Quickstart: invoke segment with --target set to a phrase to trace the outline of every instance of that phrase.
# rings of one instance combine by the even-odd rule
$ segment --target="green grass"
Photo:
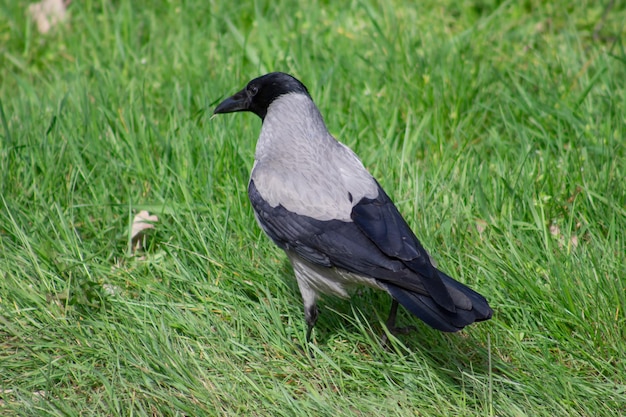
[[[20,0],[0,4],[0,415],[139,415],[231,415],[614,416],[626,413],[626,232],[626,5],[622,2],[576,2],[408,1],[297,2],[289,0],[245,2],[217,1],[73,1],[68,21],[46,36],[40,35],[24,13],[28,3]],[[333,133],[354,149],[387,190],[444,270],[486,295],[495,311],[493,319],[452,335],[437,333],[403,312],[400,322],[417,325],[420,331],[394,339],[394,349],[386,352],[378,343],[390,299],[383,293],[361,290],[349,301],[325,297],[316,332],[315,359],[300,354],[305,328],[299,293],[286,258],[257,228],[245,191],[260,122],[249,113],[210,119],[213,105],[254,77],[271,70],[292,72],[308,86]],[[130,254],[129,231],[135,212],[145,208],[160,216],[142,259]]]

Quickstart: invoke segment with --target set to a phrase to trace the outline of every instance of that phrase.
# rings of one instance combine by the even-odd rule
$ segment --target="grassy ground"
[[[623,2],[463,1],[309,2],[275,1],[72,1],[68,20],[44,37],[26,17],[26,0],[0,4],[0,415],[188,415],[234,415],[613,416],[626,413],[626,91],[626,7]],[[394,339],[394,351],[383,350],[378,343],[390,299],[384,294],[363,289],[347,302],[326,297],[316,331],[315,360],[300,354],[305,328],[299,294],[286,259],[257,228],[245,192],[260,124],[253,114],[209,118],[214,104],[256,76],[271,70],[289,71],[307,83],[333,134],[356,150],[390,194],[444,270],[486,295],[495,311],[494,319],[453,335],[437,333],[403,313],[400,321],[417,325],[420,331]],[[129,229],[135,213],[143,208],[160,216],[142,257],[131,255]]]

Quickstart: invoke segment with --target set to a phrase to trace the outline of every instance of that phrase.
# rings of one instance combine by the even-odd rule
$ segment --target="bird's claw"
[[[412,331],[416,331],[418,329],[414,326],[396,327],[388,327],[387,328],[390,334],[392,334],[395,336],[402,334],[402,335],[406,335]],[[384,348],[388,349],[390,347],[389,340],[387,333],[383,333],[381,340],[381,344]]]

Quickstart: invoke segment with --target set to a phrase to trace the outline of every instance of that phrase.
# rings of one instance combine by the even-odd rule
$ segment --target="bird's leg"
[[[396,320],[399,303],[393,298],[389,315],[386,324],[387,328],[389,332],[395,335],[400,334],[407,334],[411,331],[417,329],[413,326],[401,327],[396,327]],[[387,346],[388,340],[387,334],[383,334],[381,342],[383,346]]]
[[[309,266],[294,253],[286,249],[286,253],[289,257],[292,263],[294,271],[303,301],[305,317],[307,327],[306,338],[307,346],[311,341],[312,331],[318,318],[318,309],[316,304],[317,294],[315,290],[311,288],[309,281],[312,273]]]
[[[395,328],[395,324],[399,303],[394,299],[393,298],[391,307],[388,318],[386,322],[387,327],[390,331]]]
[[[305,306],[305,318],[307,326],[306,339],[307,344],[311,343],[311,339],[312,331],[318,318],[318,309],[316,303]]]

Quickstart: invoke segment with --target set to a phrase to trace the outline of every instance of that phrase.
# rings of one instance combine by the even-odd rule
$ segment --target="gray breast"
[[[355,154],[346,146],[338,142],[329,134],[315,105],[307,96],[299,94],[289,94],[274,101],[268,110],[259,139],[255,156],[255,163],[251,176],[259,192],[272,207],[280,205],[292,212],[322,220],[336,219],[350,221],[351,208],[364,197],[375,198],[378,193],[378,185]]]

